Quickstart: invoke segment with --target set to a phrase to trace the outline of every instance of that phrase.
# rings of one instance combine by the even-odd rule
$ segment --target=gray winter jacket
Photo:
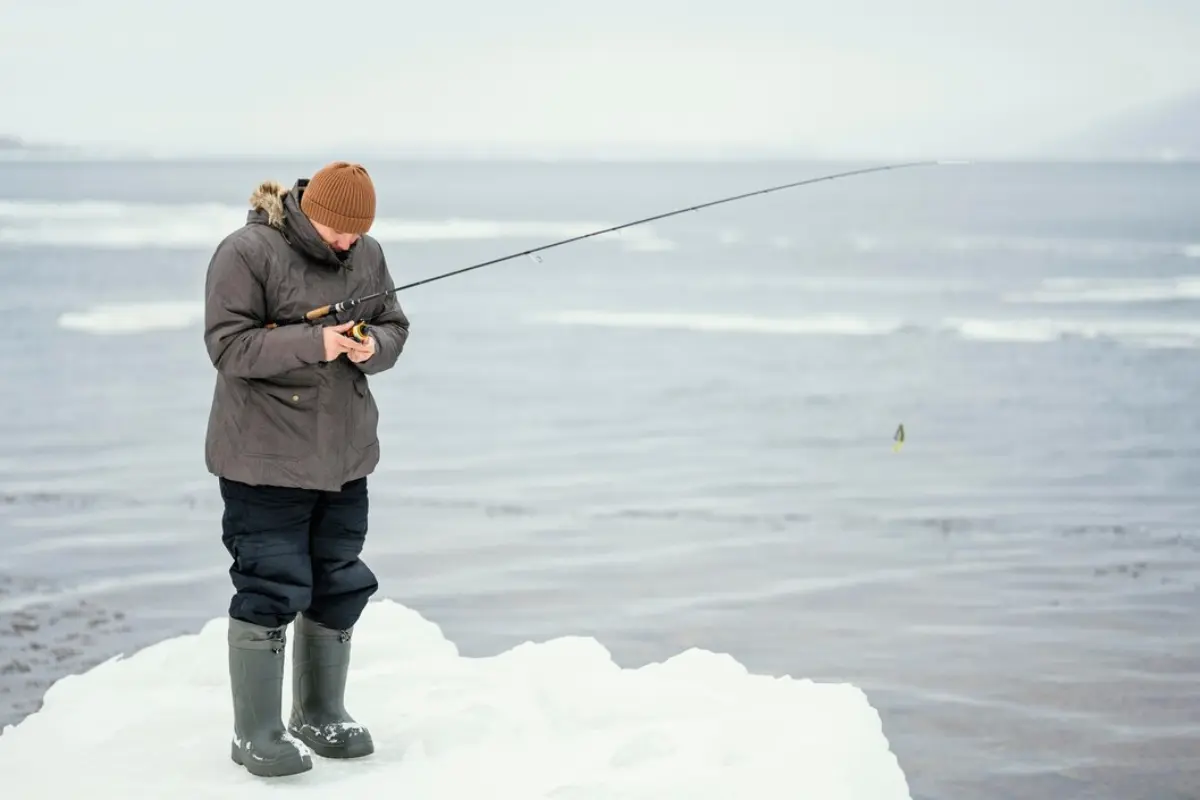
[[[299,320],[313,308],[395,287],[379,242],[364,235],[341,257],[320,238],[300,209],[299,199],[308,181],[301,178],[290,191],[270,180],[253,191],[246,224],[219,242],[208,267],[205,291],[205,346],[217,371],[205,445],[206,466],[212,474],[250,484],[334,490],[375,470],[381,453],[377,430],[379,412],[366,378],[395,365],[408,338],[409,321],[393,295],[317,321],[282,324],[270,330],[264,325]],[[325,363],[321,326],[366,318],[376,342],[376,354],[357,365],[344,356]]]

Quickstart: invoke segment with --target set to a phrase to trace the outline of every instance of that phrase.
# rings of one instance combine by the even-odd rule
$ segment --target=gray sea
[[[470,656],[559,635],[594,635],[626,666],[662,659],[692,645],[730,653],[753,671],[857,684],[867,692],[916,797],[931,800],[1170,800],[1200,797],[1200,403],[1200,165],[977,164],[900,170],[825,182],[681,215],[509,261],[400,293],[413,330],[399,367],[371,381],[382,410],[382,464],[370,483],[374,511],[366,556],[388,596],[429,616]],[[215,480],[205,472],[202,446],[214,374],[201,342],[201,287],[212,246],[244,218],[248,194],[265,177],[289,184],[318,163],[0,162],[0,284],[5,307],[0,352],[0,725],[30,714],[54,679],[223,616],[230,595]],[[856,164],[369,163],[379,192],[378,235],[400,284],[593,230],[737,193],[863,166]]]

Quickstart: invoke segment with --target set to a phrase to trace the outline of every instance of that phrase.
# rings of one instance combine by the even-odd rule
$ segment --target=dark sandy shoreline
[[[119,652],[127,652],[136,634],[127,621],[124,611],[97,604],[85,599],[31,601],[19,600],[44,591],[47,587],[8,576],[0,576],[0,736],[5,726],[15,724],[40,709],[45,692],[56,681],[68,675],[82,673]]]

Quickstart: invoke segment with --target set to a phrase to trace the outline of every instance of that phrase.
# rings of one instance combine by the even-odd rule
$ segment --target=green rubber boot
[[[295,637],[293,657],[293,706],[288,730],[321,757],[329,758],[357,758],[374,753],[373,740],[368,730],[349,715],[344,706],[344,696],[351,651],[351,630],[340,631],[326,628],[300,615],[295,622]]]
[[[282,722],[282,685],[285,663],[286,627],[271,629],[230,618],[228,638],[229,650],[229,667],[234,713],[234,735],[231,747],[231,759],[252,774],[261,777],[280,777],[306,772],[312,768],[311,754],[288,734]]]

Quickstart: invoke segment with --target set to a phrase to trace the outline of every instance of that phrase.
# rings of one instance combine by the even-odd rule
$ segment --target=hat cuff
[[[373,223],[373,217],[353,217],[341,214],[321,205],[311,198],[307,191],[301,196],[301,209],[310,219],[344,234],[364,234],[369,231]]]

